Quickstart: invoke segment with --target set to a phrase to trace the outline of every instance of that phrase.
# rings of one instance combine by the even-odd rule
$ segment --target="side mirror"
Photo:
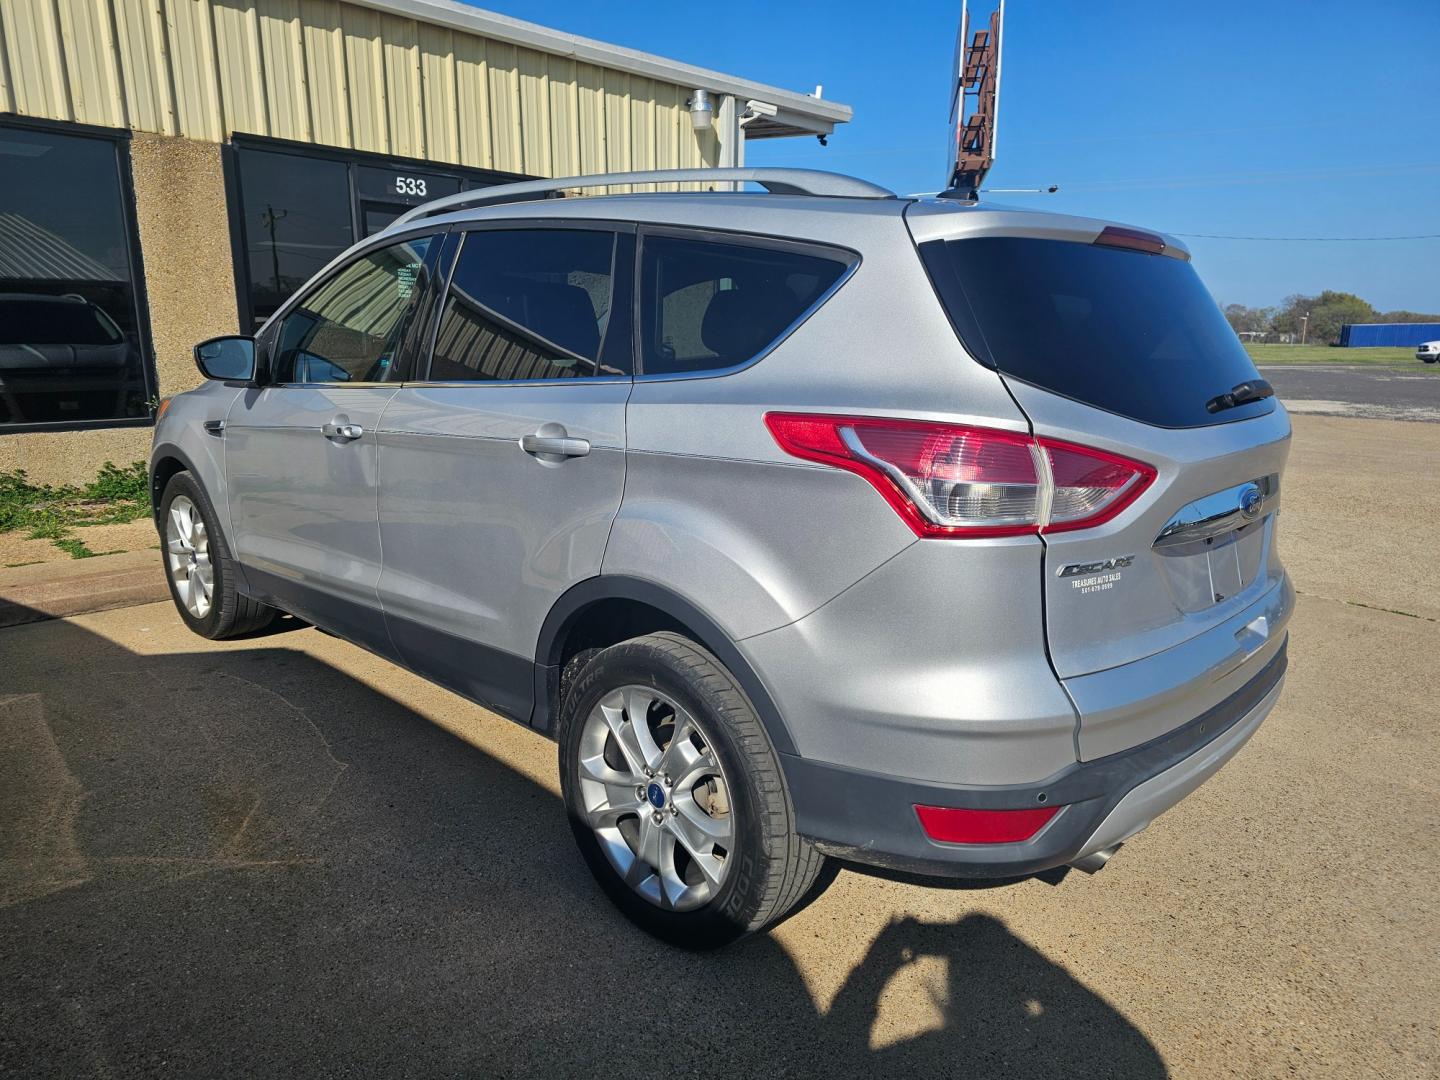
[[[194,351],[195,361],[202,375],[209,379],[227,381],[250,381],[255,377],[256,358],[254,338],[239,336],[225,336],[211,339],[198,344]]]

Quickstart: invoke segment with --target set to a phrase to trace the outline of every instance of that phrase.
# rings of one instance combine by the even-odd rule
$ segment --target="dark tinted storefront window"
[[[128,155],[121,141],[0,125],[0,428],[37,424],[68,425],[148,417],[148,359],[141,332],[142,318],[133,274],[131,209],[127,195]]]
[[[245,251],[239,290],[253,329],[259,326],[304,283],[357,240],[382,231],[412,207],[459,191],[509,181],[512,177],[473,170],[437,171],[434,165],[365,156],[347,159],[331,153],[310,153],[250,137],[237,142],[235,149],[236,175],[239,191],[238,229]]]
[[[247,149],[238,156],[243,206],[243,223],[252,314],[257,326],[297,289],[354,241],[347,164],[338,161]]]

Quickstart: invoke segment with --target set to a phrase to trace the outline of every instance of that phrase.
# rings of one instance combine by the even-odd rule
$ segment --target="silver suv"
[[[955,878],[1023,876],[1069,865],[1090,871],[1223,765],[1256,730],[1280,694],[1293,590],[1276,554],[1276,519],[1290,424],[1174,239],[1102,222],[945,199],[906,199],[852,178],[792,170],[741,169],[543,181],[457,195],[419,208],[334,260],[250,338],[214,339],[195,350],[207,384],[171,400],[156,429],[151,466],[156,515],[179,616],[207,638],[250,633],[287,611],[558,740],[563,799],[581,851],[603,889],[636,923],[674,943],[711,947],[778,921],[813,888],[826,858]],[[548,198],[560,188],[652,181],[754,182],[767,190]]]

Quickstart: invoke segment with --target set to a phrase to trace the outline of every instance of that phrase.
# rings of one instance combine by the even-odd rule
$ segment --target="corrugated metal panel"
[[[1341,345],[1348,347],[1414,347],[1427,341],[1440,340],[1440,323],[1392,323],[1388,324],[1346,324],[1341,329]]]
[[[0,0],[0,111],[220,141],[235,131],[539,176],[716,164],[718,154],[713,135],[693,133],[684,106],[689,88],[337,0]]]

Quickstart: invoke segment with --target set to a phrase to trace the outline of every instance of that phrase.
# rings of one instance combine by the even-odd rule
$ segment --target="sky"
[[[1008,0],[998,153],[987,187],[1061,186],[1055,195],[994,195],[991,200],[1112,219],[1174,233],[1256,237],[1378,237],[1440,234],[1440,0],[1184,2],[1177,0]],[[636,0],[483,0],[485,9],[804,93],[823,83],[825,97],[853,106],[855,116],[822,147],[810,138],[755,141],[747,145],[747,164],[821,168],[862,176],[902,193],[935,191],[946,179],[948,85],[960,0],[727,1],[718,3]],[[1221,303],[1273,306],[1290,294],[1335,289],[1359,294],[1381,310],[1440,312],[1440,239],[1355,242],[1186,238],[1202,276]]]

